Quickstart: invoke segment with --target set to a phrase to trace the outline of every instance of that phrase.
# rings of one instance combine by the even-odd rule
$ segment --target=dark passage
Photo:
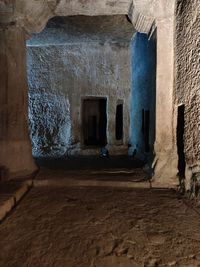
[[[177,141],[178,159],[178,173],[179,177],[185,178],[185,162],[184,145],[184,127],[185,123],[184,118],[184,112],[185,108],[184,105],[182,105],[178,107],[178,111],[177,126]]]
[[[107,102],[105,98],[92,98],[88,99],[84,99],[83,102],[83,133],[84,145],[89,146],[105,146],[107,142],[106,141],[107,116],[106,113],[106,102]]]
[[[123,137],[123,104],[118,104],[116,108],[116,140],[121,140]]]

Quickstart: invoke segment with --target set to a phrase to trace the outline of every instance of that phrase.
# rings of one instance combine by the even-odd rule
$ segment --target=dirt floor
[[[59,187],[41,186],[43,187],[32,188],[16,207],[0,225],[0,267],[130,267],[176,266],[183,267],[200,266],[200,215],[193,209],[173,190],[159,189],[143,189],[92,187]]]

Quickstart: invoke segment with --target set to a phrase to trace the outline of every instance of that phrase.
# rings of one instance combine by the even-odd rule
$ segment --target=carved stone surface
[[[131,52],[129,46],[131,38],[134,32],[132,25],[126,20],[125,16],[110,16],[96,18],[77,17],[54,19],[43,32],[35,36],[29,41],[28,52],[28,76],[30,92],[30,114],[29,112],[31,134],[33,146],[33,154],[37,157],[50,157],[63,156],[66,152],[70,150],[72,154],[84,155],[99,154],[99,148],[82,148],[83,144],[82,135],[82,107],[81,100],[85,97],[105,97],[107,100],[107,138],[110,154],[127,154],[129,133],[129,109],[131,80],[130,65]],[[124,118],[123,123],[123,140],[118,143],[115,137],[115,125],[116,107],[118,99],[122,101],[123,105]],[[102,19],[106,20],[101,23]],[[56,26],[53,24],[57,22]]]
[[[33,0],[17,0],[13,6],[11,1],[0,1],[0,12],[7,10],[14,10],[7,16],[0,16],[0,24],[5,23],[9,24],[11,22],[16,25],[16,29],[20,31],[21,36],[25,39],[25,32],[30,34],[39,32],[43,29],[50,18],[56,16],[83,15],[87,15],[91,16],[120,14],[127,15],[131,18],[134,28],[141,32],[149,33],[153,21],[158,28],[157,40],[158,44],[157,71],[157,92],[156,96],[157,102],[156,125],[156,149],[157,159],[159,160],[158,152],[165,158],[173,153],[175,143],[173,133],[174,128],[173,123],[173,78],[174,73],[173,62],[174,58],[173,49],[173,39],[174,33],[173,28],[174,0],[156,0],[158,1],[148,0],[143,1],[135,0],[125,0],[121,1],[107,0],[99,0],[95,1],[89,0],[67,0],[55,1]],[[14,33],[9,36],[9,41],[12,46],[14,53],[7,52],[7,62],[13,69],[9,70],[4,63],[1,63],[2,73],[2,77],[8,77],[10,92],[14,92],[16,88],[20,87],[19,83],[23,82],[22,89],[17,91],[20,95],[16,105],[14,94],[9,100],[9,106],[11,117],[20,116],[13,113],[12,105],[20,107],[15,110],[20,113],[20,109],[27,100],[25,93],[27,89],[25,70],[24,66],[25,58],[25,51],[20,49],[24,48],[24,40],[18,40]],[[169,169],[169,161],[165,161],[161,160],[158,166],[162,170],[164,165],[165,169]],[[175,172],[176,160],[173,160],[173,171],[170,171],[172,177]],[[26,115],[20,124],[25,128]],[[3,150],[7,153],[9,149],[6,145]],[[13,139],[10,145],[10,151],[12,151]],[[13,163],[9,161],[6,165],[12,165]],[[3,104],[6,104],[5,99],[2,98]],[[23,67],[23,74],[19,71]],[[159,176],[164,174],[161,170]],[[31,148],[27,145],[29,152]],[[106,47],[106,51],[111,48]],[[30,141],[26,139],[27,144]],[[167,173],[164,177],[168,176],[168,171]],[[3,62],[5,62],[3,54]],[[116,52],[116,57],[119,55]],[[166,91],[168,92],[166,98]]]
[[[175,0],[124,0],[120,1],[112,0],[98,0],[94,2],[93,0],[48,0],[45,1],[41,0],[19,0],[15,2],[14,10],[14,14],[12,15],[12,19],[15,20],[30,33],[37,32],[41,31],[45,26],[47,22],[51,17],[56,16],[86,15],[90,16],[109,15],[125,14],[130,16],[133,23],[137,30],[143,32],[148,32],[151,26],[154,19],[159,18],[165,18],[173,16],[174,12],[174,6]],[[10,5],[10,1],[0,1],[0,12],[9,9]]]
[[[10,176],[15,175],[15,176],[22,175],[28,175],[36,170],[32,157],[31,150],[31,145],[28,134],[27,116],[28,104],[28,90],[26,79],[26,68],[25,55],[26,51],[24,34],[21,30],[14,26],[7,29],[0,31],[0,81],[1,79],[0,88],[0,161],[0,165],[9,168]]]
[[[185,104],[185,131],[184,136],[185,154],[187,167],[186,178],[186,189],[191,189],[194,180],[192,177],[199,173],[200,161],[200,119],[200,59],[200,0],[188,0],[186,1],[178,1],[177,5],[176,16],[176,89],[175,93],[176,99],[176,105]]]

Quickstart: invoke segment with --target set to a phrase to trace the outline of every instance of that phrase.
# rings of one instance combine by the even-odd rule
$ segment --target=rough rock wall
[[[30,91],[29,96],[29,114],[30,128],[32,144],[32,152],[35,157],[45,157],[49,156],[54,157],[59,157],[66,153],[66,149],[70,144],[71,130],[70,109],[69,100],[63,95],[59,93],[55,94],[41,89],[42,90],[36,90]]]
[[[30,111],[29,115],[31,128],[31,134],[33,145],[33,150],[34,156],[63,156],[67,151],[73,149],[72,153],[81,154],[81,98],[87,96],[103,96],[108,98],[108,119],[107,132],[108,144],[113,148],[120,151],[120,147],[115,138],[115,114],[117,101],[120,99],[124,100],[124,136],[123,145],[127,150],[128,144],[129,120],[130,69],[130,54],[129,43],[114,43],[85,42],[79,43],[54,45],[28,46],[28,77],[30,92]],[[84,150],[84,153],[91,153],[91,151]]]
[[[176,17],[176,67],[177,71],[176,78],[176,86],[175,97],[177,105],[184,104],[185,106],[185,125],[184,140],[186,164],[187,165],[186,172],[186,189],[190,190],[190,189],[195,187],[194,183],[198,182],[197,176],[200,171],[200,99],[200,0],[191,0],[181,1],[181,0],[177,2]]]

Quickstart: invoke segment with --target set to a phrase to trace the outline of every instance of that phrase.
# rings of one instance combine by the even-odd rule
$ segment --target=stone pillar
[[[156,23],[157,25],[157,70],[156,93],[156,140],[154,148],[155,148],[155,158],[153,163],[154,173],[155,171],[154,180],[155,182],[165,184],[178,184],[177,176],[176,178],[178,162],[176,144],[176,135],[173,104],[174,104],[173,98],[174,84],[174,18],[167,18],[157,19]]]
[[[37,169],[32,157],[31,145],[28,132],[28,91],[26,73],[26,44],[24,31],[13,24],[1,26],[0,31],[0,166],[6,167],[9,171],[9,178],[22,177],[30,175]]]

